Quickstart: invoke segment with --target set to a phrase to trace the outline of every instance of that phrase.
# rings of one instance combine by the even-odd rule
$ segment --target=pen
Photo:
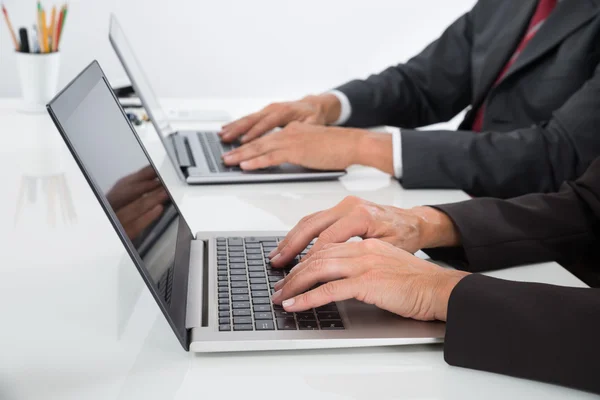
[[[7,11],[3,3],[2,5],[2,9],[6,22],[8,28],[14,45],[16,51],[20,51],[20,46],[15,33]]]
[[[35,53],[40,53],[40,48],[38,36],[38,30],[37,25],[33,25],[32,45],[32,51]]]
[[[25,53],[30,53],[30,49],[29,42],[28,32],[26,28],[21,28],[19,29],[20,43],[20,52]]]

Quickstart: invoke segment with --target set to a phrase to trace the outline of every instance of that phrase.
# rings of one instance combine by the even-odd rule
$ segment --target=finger
[[[259,121],[240,139],[242,143],[246,143],[276,128],[285,124],[288,118],[284,115],[280,113],[273,113],[266,116]]]
[[[240,163],[240,168],[244,170],[254,170],[267,168],[272,166],[276,166],[284,163],[289,161],[286,157],[286,153],[282,151],[274,151],[253,159],[246,161]]]
[[[129,204],[117,212],[117,216],[122,224],[125,224],[135,220],[156,206],[164,202],[169,198],[165,191],[161,187],[148,195],[144,196]]]
[[[344,243],[354,237],[364,237],[367,231],[367,221],[363,218],[355,213],[351,213],[335,222],[320,234],[317,241],[308,252],[304,258],[306,260],[310,258],[325,246],[332,243]]]
[[[311,263],[305,266],[302,270],[287,278],[283,287],[276,292],[272,298],[274,303],[279,304],[283,301],[306,291],[315,286],[316,284],[330,282],[351,276],[351,272],[354,268],[352,261],[348,259],[327,259]]]
[[[289,312],[299,312],[322,306],[333,302],[342,301],[358,297],[364,282],[361,282],[360,278],[349,278],[333,281],[325,284],[317,288],[283,301],[282,304],[285,310]]]
[[[279,145],[278,135],[268,135],[240,147],[228,153],[224,154],[223,159],[224,163],[228,165],[238,165],[242,162],[253,159],[275,150]]]
[[[338,220],[345,211],[345,207],[341,203],[330,209],[317,213],[305,218],[291,230],[272,255],[271,263],[275,267],[287,265],[292,259],[308,246],[313,239],[318,236]]]
[[[128,237],[132,240],[136,238],[149,226],[157,219],[160,217],[163,211],[163,206],[159,204],[155,206],[135,220],[130,222],[125,226],[125,230]]]
[[[232,141],[238,138],[245,133],[260,120],[263,116],[264,112],[261,111],[247,116],[240,119],[230,124],[227,128],[223,130],[219,133],[223,141],[228,142]]]
[[[362,242],[353,242],[355,243],[332,244],[325,246],[324,249],[317,253],[309,260],[305,258],[298,264],[290,270],[285,278],[277,282],[274,288],[277,292],[279,290],[297,274],[301,272],[309,265],[310,265],[317,260],[340,259],[357,258],[365,255],[366,251],[364,247],[359,244]]]

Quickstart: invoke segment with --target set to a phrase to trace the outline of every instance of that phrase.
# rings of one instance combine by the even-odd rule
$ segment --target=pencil
[[[58,53],[58,46],[59,40],[60,28],[62,21],[63,13],[61,8],[58,13],[52,38],[53,38],[53,50]]]
[[[56,32],[55,47],[56,51],[60,50],[59,49],[60,38],[62,34],[62,31],[64,22],[65,10],[65,6],[62,6],[60,11],[59,14]]]
[[[55,51],[54,42],[55,35],[56,21],[56,6],[53,6],[52,9],[49,28],[48,30],[49,52],[51,52]]]
[[[60,43],[62,39],[62,34],[63,36],[64,29],[66,22],[68,11],[68,6],[66,3],[63,7],[62,14],[62,21],[60,27],[59,35],[58,40],[58,46],[56,47],[60,47]]]
[[[40,3],[38,0],[37,7],[38,11],[37,12],[37,33],[38,43],[40,51],[38,52],[43,53],[44,53],[45,49],[43,43],[43,31],[42,16],[41,18],[42,12],[42,8]]]
[[[2,5],[2,9],[6,22],[8,28],[16,51],[20,51],[20,46],[19,41],[18,41],[7,11],[3,3]]]

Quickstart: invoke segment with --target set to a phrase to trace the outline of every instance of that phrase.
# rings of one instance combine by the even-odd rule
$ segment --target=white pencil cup
[[[34,53],[16,53],[18,69],[21,83],[22,97],[23,99],[22,110],[26,112],[37,113],[45,113],[46,105],[57,93],[58,82],[60,66],[60,52],[40,54]]]

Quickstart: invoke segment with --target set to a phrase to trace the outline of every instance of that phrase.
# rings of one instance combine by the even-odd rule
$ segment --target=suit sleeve
[[[403,186],[407,188],[454,188],[463,190],[473,195],[507,198],[534,192],[555,192],[564,181],[577,179],[600,152],[600,141],[597,136],[600,122],[600,64],[591,79],[553,114],[552,120],[544,124],[508,132],[492,132],[476,133],[469,131],[419,131],[402,129]]]
[[[449,215],[460,235],[462,247],[451,249],[429,249],[425,251],[433,258],[445,260],[461,269],[477,272],[523,264],[552,261],[569,264],[582,254],[586,248],[595,242],[600,219],[600,158],[597,158],[580,179],[573,183],[565,183],[560,192],[552,194],[533,194],[509,200],[482,198],[459,203],[437,206],[433,206]]]
[[[336,88],[347,96],[352,107],[351,116],[343,125],[355,127],[368,127],[386,125],[411,128],[423,126],[449,120],[467,107],[471,100],[471,49],[472,45],[471,12],[461,17],[448,28],[440,38],[431,44],[421,53],[407,62],[387,69],[379,74],[373,75],[364,80],[355,80]]]
[[[451,365],[563,385],[600,394],[600,381],[597,376],[600,366],[600,347],[596,345],[600,332],[600,289],[567,288],[540,284],[511,282],[478,275],[472,275],[463,279],[452,292],[449,303],[444,352],[445,360]]]

